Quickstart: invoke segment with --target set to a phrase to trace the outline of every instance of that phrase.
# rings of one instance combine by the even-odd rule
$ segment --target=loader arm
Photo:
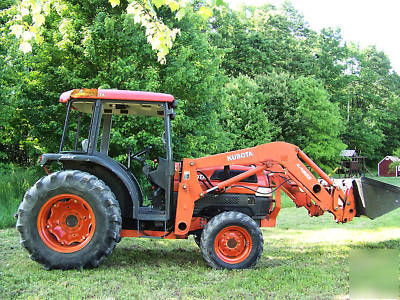
[[[333,185],[333,181],[302,151],[295,145],[283,142],[273,142],[254,147],[195,159],[184,158],[182,166],[182,176],[179,184],[175,228],[175,233],[178,237],[188,233],[195,201],[203,196],[216,190],[222,190],[243,179],[255,174],[266,171],[272,174],[278,174],[287,179],[281,182],[280,188],[290,196],[297,206],[303,206],[307,208],[311,216],[317,216],[327,211],[333,214],[336,221],[343,223],[351,221],[356,214],[356,207],[352,188],[345,192]],[[204,192],[197,178],[197,169],[234,165],[254,165],[254,168],[222,182]],[[306,165],[326,181],[327,185],[323,186],[309,170]],[[295,185],[287,184],[290,179]]]

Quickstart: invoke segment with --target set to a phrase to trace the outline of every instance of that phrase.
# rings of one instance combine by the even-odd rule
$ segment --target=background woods
[[[0,57],[0,162],[33,165],[40,153],[56,151],[60,139],[65,109],[57,102],[61,92],[79,87],[143,90],[170,93],[180,100],[177,117],[174,123],[174,158],[194,157],[246,147],[276,140],[281,140],[297,144],[318,163],[329,170],[337,165],[340,150],[347,148],[354,149],[368,158],[370,164],[400,148],[399,131],[400,77],[392,70],[388,57],[374,47],[360,49],[342,39],[339,30],[327,28],[318,33],[311,29],[302,16],[288,3],[279,9],[269,5],[262,7],[246,7],[239,11],[233,11],[224,5],[215,7],[211,18],[205,18],[197,13],[203,6],[200,2],[191,3],[193,10],[186,10],[184,16],[179,18],[164,6],[153,7],[165,24],[180,31],[166,57],[166,63],[160,65],[157,53],[147,41],[145,31],[126,10],[129,4],[123,1],[113,8],[108,1],[58,1],[66,7],[62,13],[50,10],[42,26],[41,39],[32,40],[32,51],[24,55],[19,49],[19,41],[9,30],[16,22],[17,9],[13,0],[1,2]],[[128,148],[139,149],[150,144],[155,145],[154,157],[161,151],[161,127],[151,120],[137,117],[128,121],[121,117],[115,119],[111,144],[111,155],[123,161]]]

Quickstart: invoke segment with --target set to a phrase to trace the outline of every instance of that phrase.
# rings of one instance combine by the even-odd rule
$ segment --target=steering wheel
[[[148,146],[148,147],[139,151],[134,154],[130,154],[131,157],[135,160],[143,164],[145,161],[148,153],[152,148],[152,146]]]

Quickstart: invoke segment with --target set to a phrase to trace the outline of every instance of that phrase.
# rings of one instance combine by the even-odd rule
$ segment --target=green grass
[[[390,184],[400,186],[400,177],[369,177],[373,179],[374,179]]]
[[[311,299],[330,299],[349,294],[349,250],[354,249],[385,248],[400,249],[400,209],[374,220],[359,217],[347,224],[336,224],[329,213],[317,218],[310,218],[304,208],[296,209],[292,201],[282,193],[282,210],[278,218],[276,228],[263,229],[264,241],[264,252],[256,267],[250,270],[228,271],[218,271],[210,269],[203,260],[200,252],[192,238],[188,240],[157,240],[124,238],[111,255],[99,268],[90,270],[46,271],[38,264],[30,260],[27,253],[19,244],[19,236],[14,228],[0,230],[0,299],[19,298],[69,298],[73,299],[94,298],[128,299],[133,298],[149,299],[168,298],[203,298],[234,299],[238,298]],[[34,170],[12,169],[4,170],[0,170],[0,226],[12,226],[16,223],[12,217],[26,189],[41,176]],[[388,183],[400,185],[400,178],[376,178]]]
[[[69,298],[73,299],[92,298],[128,299],[135,298],[147,299],[206,298],[229,299],[245,298],[272,299],[329,299],[349,293],[349,250],[357,248],[391,248],[400,249],[400,209],[375,220],[359,218],[348,224],[336,224],[332,219],[332,215],[326,214],[317,218],[310,218],[304,208],[285,208],[279,216],[277,228],[263,229],[264,239],[264,252],[255,269],[234,271],[219,271],[210,269],[205,263],[198,248],[192,239],[186,240],[157,240],[124,238],[111,255],[99,268],[90,270],[46,271],[38,264],[30,260],[27,253],[18,243],[18,236],[15,229],[0,230],[0,298]]]
[[[7,228],[15,225],[15,220],[14,216],[26,190],[32,185],[41,177],[45,175],[44,171],[36,168],[24,168],[11,165],[6,165],[2,164],[0,167],[0,228]]]

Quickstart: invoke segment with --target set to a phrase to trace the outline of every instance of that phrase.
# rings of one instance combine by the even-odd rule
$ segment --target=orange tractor
[[[169,239],[186,239],[192,234],[206,261],[213,268],[240,269],[254,266],[262,254],[263,238],[260,227],[274,227],[280,208],[280,191],[285,192],[298,207],[305,207],[311,216],[320,216],[328,210],[338,223],[345,223],[362,215],[375,218],[400,206],[400,188],[366,178],[354,180],[352,189],[344,190],[334,185],[332,180],[304,153],[297,146],[283,142],[273,142],[250,148],[199,158],[186,158],[179,162],[174,162],[172,153],[171,124],[177,103],[173,96],[166,94],[130,91],[94,89],[79,89],[63,93],[59,101],[67,105],[66,117],[59,152],[55,154],[42,154],[40,164],[49,174],[36,182],[26,193],[18,209],[16,226],[21,236],[21,243],[28,251],[33,259],[49,269],[57,268],[64,269],[98,266],[101,261],[110,254],[122,237]],[[133,154],[129,151],[127,166],[111,158],[108,154],[112,120],[112,115],[135,115],[160,117],[164,128],[162,139],[166,157],[158,157],[158,164],[151,166],[145,162],[150,147]],[[131,159],[141,162],[143,173],[152,189],[147,196],[131,170]],[[80,119],[90,117],[90,126],[86,126],[87,135],[81,134],[85,127]],[[71,115],[79,116],[71,134]],[[321,184],[313,174],[322,178],[325,183]],[[67,151],[63,149],[69,145],[74,149]],[[51,172],[56,167],[62,170]]]

